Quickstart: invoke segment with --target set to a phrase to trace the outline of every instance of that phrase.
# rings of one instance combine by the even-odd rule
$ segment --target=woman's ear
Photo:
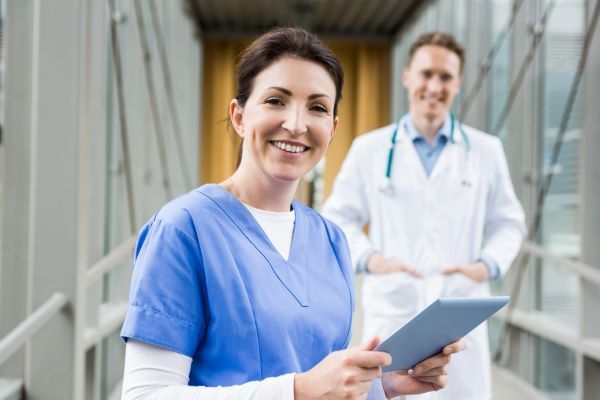
[[[339,122],[339,118],[337,115],[334,119],[334,121],[331,132],[329,144],[332,141]]]
[[[236,132],[240,137],[244,138],[243,119],[243,107],[239,103],[237,99],[232,99],[229,106],[229,115],[231,123]]]

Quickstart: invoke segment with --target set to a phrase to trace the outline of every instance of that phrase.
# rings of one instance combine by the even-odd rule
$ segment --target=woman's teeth
[[[272,142],[275,146],[287,152],[294,153],[300,153],[306,150],[306,147],[301,145],[292,145],[284,143],[284,142],[283,142],[276,141]]]

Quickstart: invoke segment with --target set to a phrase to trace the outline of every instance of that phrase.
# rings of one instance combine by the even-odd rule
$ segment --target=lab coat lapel
[[[413,143],[405,128],[403,128],[403,135],[398,147],[398,153],[395,157],[398,166],[393,173],[393,176],[396,176],[402,179],[402,176],[406,176],[407,174],[411,174],[420,182],[425,182],[428,178],[426,172]]]
[[[434,182],[438,177],[443,176],[447,176],[452,170],[452,169],[457,167],[457,152],[460,145],[454,144],[448,141],[444,147],[439,157],[432,170],[429,179]]]
[[[264,258],[278,279],[302,307],[308,307],[308,282],[309,274],[306,265],[302,263],[302,256],[300,252],[306,252],[306,249],[298,249],[300,243],[307,243],[306,222],[295,200],[293,204],[295,212],[295,223],[288,263],[274,247],[256,220],[240,201],[220,186],[216,185],[209,185],[207,192],[221,207],[241,232]]]

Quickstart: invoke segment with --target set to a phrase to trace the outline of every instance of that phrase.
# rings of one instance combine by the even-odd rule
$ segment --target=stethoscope
[[[385,177],[380,189],[382,193],[390,195],[393,193],[393,186],[391,180],[391,174],[398,132],[401,125],[404,125],[406,118],[408,118],[408,114],[406,114],[396,123],[391,139],[386,169]],[[455,128],[457,126],[465,145],[467,157],[470,151],[470,144],[467,136],[463,129],[461,122],[455,117],[453,113],[450,113],[450,120],[451,124],[450,131],[449,140],[451,144],[456,144],[454,137],[455,133]],[[461,181],[461,185],[469,187],[471,186],[471,181],[465,178]]]

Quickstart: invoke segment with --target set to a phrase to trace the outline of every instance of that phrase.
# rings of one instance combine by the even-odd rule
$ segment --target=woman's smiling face
[[[313,167],[323,156],[333,136],[337,123],[337,118],[333,114],[336,95],[335,84],[326,70],[317,63],[303,59],[283,56],[258,74],[254,79],[251,93],[245,105],[241,106],[236,99],[231,101],[230,108],[230,116],[233,127],[244,140],[240,168],[250,169],[266,178],[270,178],[280,181],[297,181]]]

